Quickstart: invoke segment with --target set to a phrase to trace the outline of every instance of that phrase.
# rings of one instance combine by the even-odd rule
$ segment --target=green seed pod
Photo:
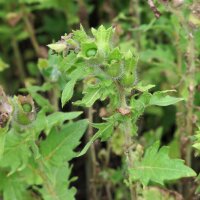
[[[20,130],[24,130],[22,129],[28,126],[35,120],[35,116],[36,114],[33,100],[31,96],[30,95],[26,96],[19,95],[18,97],[14,97],[13,101],[14,105],[14,109],[13,120],[14,126]]]
[[[112,77],[119,77],[121,75],[122,71],[120,65],[120,63],[116,63],[109,65],[106,69],[107,74],[108,74]]]
[[[133,86],[135,79],[132,73],[128,73],[126,74],[122,77],[121,81],[120,81],[123,86],[125,87],[129,87]]]
[[[28,103],[23,103],[25,104],[22,104],[23,111],[26,112],[31,112],[32,110],[32,105]]]
[[[86,56],[88,57],[92,57],[96,55],[97,51],[97,49],[95,48],[90,48],[92,49],[88,49],[86,52]]]

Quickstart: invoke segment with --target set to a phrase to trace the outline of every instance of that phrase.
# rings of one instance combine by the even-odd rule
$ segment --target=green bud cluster
[[[70,34],[60,38],[63,40],[53,44],[48,45],[51,49],[58,53],[62,53],[63,55],[67,48],[68,53],[73,52],[77,53],[77,59],[81,60],[81,61],[85,62],[84,66],[93,68],[95,75],[95,70],[98,72],[97,75],[98,76],[99,70],[105,75],[105,78],[109,77],[113,79],[117,79],[121,84],[122,86],[127,87],[132,87],[136,81],[136,74],[137,56],[130,50],[124,52],[119,48],[114,46],[114,34],[115,30],[111,27],[107,29],[103,26],[101,26],[97,29],[91,28],[92,36],[89,36],[84,30],[81,26],[80,30],[74,31]],[[97,70],[96,67],[100,68]],[[69,49],[69,45],[70,47],[70,52]]]
[[[20,95],[18,96],[13,98],[13,102],[14,108],[13,117],[12,121],[14,126],[20,130],[26,127],[29,127],[35,119],[36,115],[36,113],[34,103],[32,98],[30,95],[24,96]]]

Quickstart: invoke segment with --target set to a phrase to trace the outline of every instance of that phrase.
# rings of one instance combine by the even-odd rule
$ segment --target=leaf
[[[196,173],[190,168],[185,165],[184,166],[184,161],[179,159],[171,159],[168,155],[169,151],[169,147],[162,147],[159,151],[159,142],[156,142],[146,150],[146,152],[142,160],[140,161],[135,162],[134,167],[135,168],[130,169],[130,173],[133,180],[140,180],[143,185],[147,185],[151,182],[150,181],[158,183],[162,185],[164,185],[164,181],[175,180],[184,177],[189,177],[196,176]]]
[[[62,166],[64,161],[65,162],[71,160],[77,154],[72,150],[80,143],[80,139],[84,133],[87,127],[88,122],[86,120],[82,120],[77,122],[64,125],[62,129],[57,131],[54,129],[51,131],[46,140],[41,143],[40,147],[40,151],[45,160],[46,161],[52,163],[50,164],[58,165]]]
[[[1,159],[1,158],[4,152],[4,148],[5,144],[6,134],[8,130],[8,126],[4,127],[6,128],[0,128],[0,161]]]
[[[93,87],[89,88],[88,88],[86,93],[82,100],[80,101],[75,102],[74,104],[77,105],[83,105],[87,107],[91,107],[97,99],[98,100],[101,96],[101,88],[94,88],[96,87],[92,88]]]
[[[167,95],[165,96],[166,91],[161,91],[163,92],[155,92],[152,96],[150,100],[149,105],[165,106],[172,105],[179,102],[183,100],[183,98],[172,97],[172,96]]]
[[[143,86],[141,82],[137,84],[138,85],[133,88],[142,92],[145,92],[155,87],[156,86],[151,84],[144,86]]]
[[[68,162],[66,165],[62,165],[60,168],[53,166],[46,168],[45,168],[44,172],[48,180],[43,180],[45,181],[51,184],[50,185],[49,187],[42,187],[40,190],[44,200],[75,200],[75,196],[76,190],[74,187],[70,188],[69,189],[71,181],[69,180],[71,172],[71,166],[70,168]]]
[[[21,170],[27,165],[28,160],[31,155],[31,152],[29,146],[29,142],[33,140],[33,136],[30,132],[26,133],[23,133],[23,135],[19,135],[15,133],[13,129],[7,133],[5,144],[4,152],[1,160],[0,161],[0,167],[6,167],[12,170],[10,172],[9,174],[11,174],[18,170],[20,171]]]
[[[80,30],[73,31],[73,39],[74,39],[79,42],[82,43],[83,41],[87,41],[88,37],[82,25],[80,25]]]
[[[12,175],[8,177],[4,172],[3,174],[3,169],[0,173],[0,192],[2,189],[3,193],[3,199],[6,200],[33,200],[33,197],[32,199],[31,194],[29,194],[27,188],[28,186],[24,183],[22,179],[20,178],[15,174]]]
[[[76,81],[72,80],[68,82],[65,86],[62,93],[61,99],[62,107],[72,98],[73,94],[74,88]]]
[[[90,147],[93,142],[100,137],[103,136],[103,138],[105,138],[112,133],[113,127],[113,123],[103,123],[99,124],[94,124],[94,128],[95,127],[99,129],[93,136],[90,140],[85,146],[82,150],[78,155],[77,157],[79,157],[85,154]]]
[[[105,141],[109,139],[111,136],[113,132],[114,126],[115,125],[111,122],[105,122],[107,123],[103,123],[97,124],[98,123],[93,124],[93,127],[98,129],[100,130],[98,131],[103,130],[100,137],[101,137],[101,141]]]
[[[46,117],[47,123],[46,133],[49,134],[49,133],[53,126],[59,125],[64,123],[64,121],[69,120],[71,120],[77,117],[81,114],[83,113],[81,112],[70,112],[66,113],[60,112],[56,112],[52,114],[51,114]]]
[[[93,28],[91,29],[92,33],[93,34],[95,38],[97,43],[98,49],[99,50],[103,53],[109,52],[108,51],[110,48],[111,41],[114,31],[115,30],[111,27],[107,29],[102,25],[101,25],[97,30]]]

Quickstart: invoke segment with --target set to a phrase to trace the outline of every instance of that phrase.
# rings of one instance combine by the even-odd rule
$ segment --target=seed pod
[[[14,97],[14,105],[15,105],[13,118],[14,124],[20,127],[21,128],[25,128],[25,127],[30,125],[35,119],[36,112],[35,111],[34,103],[32,97],[29,95],[25,96],[19,95],[18,97]]]
[[[90,48],[92,49],[88,49],[86,53],[86,56],[89,57],[95,56],[97,52],[97,49],[95,48]]]
[[[122,77],[120,81],[123,86],[125,87],[129,87],[133,86],[135,79],[132,73],[125,73],[123,77]]]
[[[123,72],[123,64],[117,61],[112,60],[114,61],[110,62],[113,64],[108,65],[106,68],[106,73],[112,77],[113,78],[120,78],[122,76]]]

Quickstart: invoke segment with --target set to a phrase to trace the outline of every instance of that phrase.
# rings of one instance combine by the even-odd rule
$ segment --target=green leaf
[[[0,161],[1,159],[1,158],[4,152],[4,148],[5,144],[6,134],[8,130],[8,126],[4,127],[6,128],[0,128]]]
[[[80,139],[84,133],[87,127],[88,122],[86,120],[82,120],[77,122],[64,125],[61,130],[56,131],[56,129],[53,129],[50,133],[45,141],[42,141],[41,146],[40,144],[40,149],[42,156],[44,156],[45,161],[49,162],[53,164],[62,166],[64,162],[68,161],[73,158],[77,154],[72,150],[80,143]]]
[[[82,25],[80,26],[80,30],[73,31],[73,39],[81,43],[84,41],[87,41],[88,37]]]
[[[95,102],[96,100],[100,99],[101,95],[101,88],[91,87],[89,88],[88,88],[85,95],[81,101],[78,101],[73,104],[78,105],[83,105],[87,107],[91,107]]]
[[[179,102],[183,100],[183,98],[171,97],[173,96],[166,95],[164,94],[168,91],[161,91],[163,92],[158,91],[160,92],[155,92],[152,96],[150,100],[149,105],[165,106],[172,105]]]
[[[85,146],[82,150],[78,155],[78,157],[79,157],[85,154],[90,147],[93,142],[100,137],[103,136],[103,139],[107,138],[107,136],[108,138],[111,133],[112,135],[113,129],[113,123],[111,123],[107,122],[109,123],[94,124],[94,128],[95,127],[99,129],[95,134]]]
[[[114,126],[115,125],[111,122],[108,122],[104,123],[98,123],[100,124],[95,123],[94,122],[93,127],[99,129],[98,131],[101,131],[101,135],[100,138],[101,136],[101,141],[105,141],[109,139],[111,136],[113,132]]]
[[[68,82],[65,86],[62,93],[61,99],[62,107],[72,98],[73,94],[74,88],[76,81],[72,80]]]
[[[135,162],[134,167],[135,168],[130,169],[130,173],[133,180],[140,180],[143,185],[147,185],[151,182],[150,181],[158,183],[162,185],[164,185],[164,181],[175,180],[184,177],[189,177],[196,176],[196,173],[190,168],[185,165],[184,166],[184,161],[179,159],[171,159],[168,155],[169,151],[169,147],[162,147],[159,151],[159,142],[156,142],[146,150],[146,152],[142,160],[140,161]]]
[[[11,175],[12,176],[7,176],[7,174],[3,173],[3,169],[0,173],[0,192],[2,189],[3,193],[3,199],[6,200],[32,200],[34,199],[30,196],[32,195],[28,193],[27,187],[28,187],[23,181],[20,177],[15,174]]]
[[[63,165],[59,167],[55,166],[47,167],[44,171],[45,175],[48,179],[43,181],[49,182],[48,183],[51,185],[48,187],[43,187],[38,191],[40,191],[42,195],[44,200],[75,200],[75,196],[76,190],[74,187],[70,188],[69,189],[71,181],[69,180],[71,172],[71,166],[70,168],[68,163],[65,165]],[[50,189],[51,193],[49,191]]]
[[[137,84],[137,85],[133,88],[142,92],[145,92],[155,87],[156,86],[151,84],[143,86],[141,82]]]
[[[23,133],[23,135],[16,134],[12,128],[12,130],[8,132],[6,137],[5,144],[4,152],[1,160],[0,161],[0,167],[6,167],[12,170],[10,172],[9,174],[11,174],[18,170],[19,171],[26,167],[28,160],[29,159],[31,155],[31,151],[29,147],[29,142],[34,140],[33,139],[34,135],[30,132],[26,133]]]
[[[111,27],[107,29],[102,25],[97,29],[97,30],[93,28],[91,29],[92,33],[93,34],[95,38],[97,43],[98,49],[99,50],[103,53],[105,53],[109,51],[111,43],[111,41],[114,31],[115,30]]]
[[[60,125],[64,123],[64,121],[69,120],[71,120],[77,117],[81,114],[83,113],[81,112],[70,112],[66,113],[60,112],[56,112],[52,114],[51,114],[46,117],[47,123],[46,133],[49,134],[49,133],[53,126]]]

